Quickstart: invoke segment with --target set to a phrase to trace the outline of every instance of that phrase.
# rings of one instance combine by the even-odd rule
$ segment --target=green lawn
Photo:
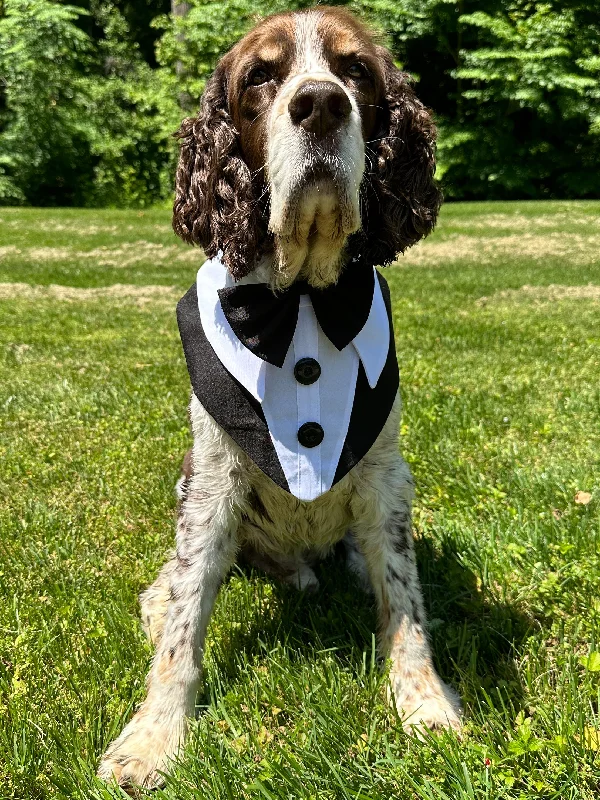
[[[234,571],[222,589],[208,637],[205,685],[189,745],[161,798],[307,798],[471,800],[478,798],[597,798],[600,790],[600,202],[446,205],[436,233],[385,272],[392,289],[404,404],[403,449],[417,480],[415,522],[419,563],[437,666],[465,700],[467,716],[462,742],[449,733],[423,743],[406,737],[384,701],[384,680],[374,663],[374,611],[334,558],[321,565],[322,591],[307,598],[256,574]],[[0,210],[0,770],[0,798],[104,798],[124,796],[94,780],[96,759],[140,702],[151,652],[140,626],[136,596],[154,577],[173,541],[174,484],[189,437],[186,414],[188,381],[175,323],[175,303],[192,282],[202,256],[174,239],[166,211]]]

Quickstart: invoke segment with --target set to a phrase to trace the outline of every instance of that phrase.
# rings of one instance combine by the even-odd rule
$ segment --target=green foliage
[[[39,204],[64,204],[81,202],[92,177],[91,163],[86,146],[88,123],[85,112],[85,94],[82,88],[82,76],[90,65],[90,39],[74,24],[83,11],[73,6],[51,3],[46,0],[5,0],[5,18],[0,19],[0,73],[4,87],[6,108],[0,140],[0,199],[14,202],[25,200]]]
[[[462,53],[461,63],[453,73],[461,82],[463,102],[462,117],[443,126],[448,139],[442,139],[441,155],[448,181],[460,196],[498,197],[515,196],[597,196],[600,191],[600,177],[597,167],[600,160],[600,132],[599,128],[600,74],[598,59],[600,43],[600,14],[595,25],[584,25],[578,17],[578,9],[544,3],[533,4],[520,1],[509,3],[506,13],[491,15],[480,11],[459,17],[459,25],[477,29],[480,47]],[[471,138],[467,145],[460,137],[467,126]]]
[[[194,0],[172,3],[170,14],[166,0],[81,0],[83,8],[63,5],[56,0],[7,0],[0,21],[0,127],[0,203],[145,205],[167,197],[171,190],[176,150],[172,137],[182,117],[195,112],[206,79],[220,56],[261,17],[274,12],[311,6],[310,0]],[[399,65],[413,75],[419,96],[434,110],[440,129],[438,174],[449,198],[600,197],[600,17],[596,0],[350,0],[346,4],[383,33]]]
[[[165,75],[151,69],[141,56],[138,45],[130,39],[128,27],[124,17],[113,5],[107,3],[96,7],[96,18],[104,33],[97,46],[97,61],[102,73],[98,70],[85,80],[89,118],[94,121],[89,130],[89,145],[91,154],[96,160],[93,189],[87,199],[88,203],[97,204],[146,206],[169,195],[176,148],[171,135],[178,125],[180,117],[173,83],[165,79]]]
[[[449,197],[475,198],[546,197],[583,197],[600,195],[600,173],[597,168],[600,158],[599,118],[600,84],[600,14],[594,0],[543,1],[533,0],[378,0],[372,3],[356,0],[352,3],[387,33],[393,50],[400,63],[417,78],[417,92],[434,111],[440,125],[439,172]]]
[[[141,57],[137,45],[130,40],[124,17],[110,4],[93,6],[93,15],[103,34],[97,44],[76,24],[87,11],[45,0],[6,0],[6,17],[0,20],[0,73],[4,81],[6,110],[0,118],[3,124],[0,134],[0,202],[27,202],[39,205],[146,205],[169,195],[174,148],[169,136],[179,117],[173,94]]]

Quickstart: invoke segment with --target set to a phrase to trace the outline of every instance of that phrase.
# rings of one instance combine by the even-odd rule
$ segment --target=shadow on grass
[[[466,706],[478,705],[482,701],[520,709],[525,695],[516,664],[524,642],[532,634],[533,620],[514,604],[500,600],[484,587],[475,573],[464,566],[457,553],[448,542],[440,549],[435,549],[428,539],[422,537],[416,541],[417,559],[428,617],[435,662],[443,678],[458,687]]]
[[[224,610],[227,624],[213,652],[223,688],[235,681],[240,663],[258,664],[266,654],[283,645],[290,660],[305,659],[325,651],[333,652],[343,667],[358,671],[362,669],[365,651],[371,651],[377,620],[373,598],[363,592],[346,569],[342,552],[339,547],[335,553],[315,567],[321,586],[315,594],[300,593],[248,567],[237,567],[246,577],[248,590],[260,596],[270,586],[267,611],[247,613],[247,605],[228,601]],[[415,544],[435,663],[442,678],[457,688],[468,708],[491,702],[495,705],[520,708],[523,700],[523,689],[515,662],[522,644],[531,632],[533,622],[513,605],[498,601],[482,588],[475,573],[466,568],[448,544],[441,552],[426,539],[420,537]],[[203,699],[208,699],[209,686]]]

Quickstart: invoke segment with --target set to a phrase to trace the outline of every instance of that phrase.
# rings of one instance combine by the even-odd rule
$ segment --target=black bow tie
[[[351,342],[364,326],[371,310],[374,288],[374,273],[372,267],[362,264],[350,264],[345,267],[337,283],[324,289],[317,289],[300,280],[286,290],[276,293],[266,284],[244,284],[217,290],[224,314],[236,335],[249,350],[262,359],[278,367],[282,367],[296,328],[300,295],[309,294],[318,321],[324,333],[337,349],[341,350]]]

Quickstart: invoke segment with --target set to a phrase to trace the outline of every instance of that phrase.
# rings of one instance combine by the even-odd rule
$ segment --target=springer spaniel
[[[390,692],[408,731],[461,726],[459,697],[437,676],[429,647],[410,524],[413,479],[398,450],[400,408],[393,337],[388,352],[390,310],[384,282],[372,267],[387,264],[433,229],[441,199],[433,180],[435,126],[387,51],[366,27],[341,8],[319,7],[313,10],[278,14],[262,21],[221,59],[206,86],[198,116],[182,122],[173,227],[185,241],[201,246],[210,260],[199,272],[198,284],[182,299],[180,325],[194,390],[190,408],[195,447],[184,464],[176,539],[177,551],[141,599],[144,626],[157,648],[147,680],[147,699],[102,758],[98,774],[123,786],[157,787],[184,738],[187,718],[193,715],[201,670],[203,642],[218,588],[238,554],[303,589],[318,585],[309,559],[325,555],[339,540],[346,544],[349,567],[370,586],[378,605],[380,654],[390,660]],[[347,370],[370,403],[356,424],[347,412],[343,430],[354,430],[351,447],[341,443],[334,455],[320,423],[302,424],[287,463],[284,442],[290,412],[276,403],[269,409],[264,385],[261,410],[251,395],[249,378],[222,370],[226,349],[237,346],[229,324],[211,322],[233,286],[252,292],[258,285],[272,287],[271,297],[292,297],[291,307],[321,348],[331,348],[333,366],[347,354]],[[373,349],[355,332],[335,351],[316,322],[317,300],[345,284],[347,292],[359,278],[368,283],[365,329],[385,346]],[[246,361],[275,385],[289,364],[298,382],[298,397],[319,378],[320,368],[313,358],[287,362],[297,344],[294,319],[279,362],[265,363],[252,351],[252,335],[235,352]],[[238,433],[227,433],[227,418],[245,408],[262,432],[261,445],[251,459]],[[208,360],[214,367],[214,386],[226,376],[222,398],[211,406],[212,385],[194,383],[194,371],[204,369]],[[344,397],[343,382],[332,384],[324,368],[319,391]],[[367,448],[360,434],[379,413],[381,420]],[[332,452],[317,459],[321,440]],[[387,380],[387,395],[373,387]],[[296,468],[301,461],[309,467],[301,474]],[[225,327],[230,338],[217,338]],[[362,288],[354,299],[360,307]],[[280,423],[280,433],[267,436]],[[203,350],[193,354],[201,338]]]

